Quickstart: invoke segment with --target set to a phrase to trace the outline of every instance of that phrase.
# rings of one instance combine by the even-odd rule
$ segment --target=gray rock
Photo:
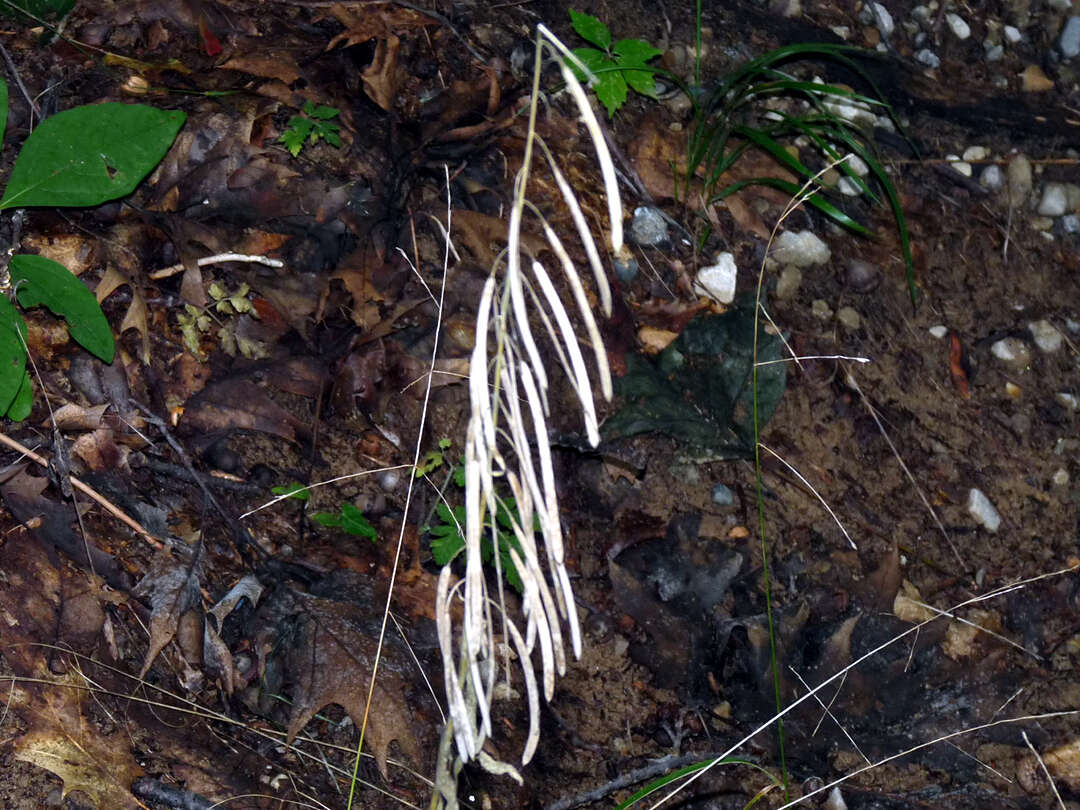
[[[1005,175],[999,166],[991,164],[985,167],[980,176],[979,181],[982,186],[992,191],[997,191],[1004,187],[1005,181]]]
[[[1067,194],[1064,184],[1055,182],[1049,182],[1045,186],[1036,212],[1041,216],[1055,217],[1064,215],[1067,210]]]
[[[867,25],[872,25],[877,27],[883,38],[888,38],[893,32],[895,28],[895,23],[888,9],[881,2],[872,2],[865,4],[860,14],[860,21]]]
[[[699,270],[694,282],[694,291],[704,295],[720,303],[731,303],[734,298],[737,275],[737,267],[732,253],[727,252],[718,253],[716,264]]]
[[[1058,43],[1058,49],[1065,58],[1070,59],[1080,55],[1080,17],[1076,16],[1072,16],[1066,22],[1061,32]]]
[[[716,483],[712,489],[712,499],[715,504],[722,506],[729,506],[733,504],[735,499],[733,491],[728,487],[721,483]]]
[[[822,299],[817,299],[812,302],[812,314],[818,319],[824,321],[832,320],[833,312],[826,301]]]
[[[845,327],[850,330],[856,330],[860,328],[861,324],[861,319],[857,311],[851,307],[846,306],[837,311],[837,320]]]
[[[1026,368],[1031,362],[1031,351],[1027,344],[1021,339],[1012,337],[1005,337],[992,344],[991,352],[995,358],[1011,366],[1021,369]]]
[[[652,207],[643,206],[635,209],[633,218],[630,227],[630,237],[638,245],[656,247],[670,243],[667,223],[659,210]]]
[[[1062,333],[1051,323],[1044,319],[1029,323],[1029,330],[1037,347],[1044,353],[1054,353],[1061,349],[1064,339]]]
[[[1080,217],[1075,214],[1070,214],[1060,217],[1059,224],[1063,233],[1070,234],[1080,233]]]
[[[774,242],[771,252],[771,257],[779,262],[793,265],[800,268],[828,262],[831,257],[831,252],[828,246],[815,234],[808,230],[796,231],[785,231],[778,236]]]
[[[923,48],[914,54],[915,60],[928,67],[934,69],[940,67],[940,58],[931,50],[927,48]]]
[[[1004,56],[1004,48],[1000,43],[986,48],[986,52],[985,57],[988,62],[994,62],[1001,61]]]
[[[945,15],[946,21],[950,29],[957,38],[961,40],[967,40],[971,35],[971,29],[967,22],[957,14],[949,12]]]
[[[1017,44],[1022,38],[1022,34],[1019,29],[1011,25],[1006,25],[1003,29],[1003,34],[1006,41],[1010,44]]]

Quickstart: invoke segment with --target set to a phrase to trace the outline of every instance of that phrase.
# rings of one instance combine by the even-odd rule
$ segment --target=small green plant
[[[441,501],[436,507],[439,524],[422,526],[421,531],[429,535],[433,559],[440,567],[449,564],[465,547],[463,530],[466,520],[466,509],[462,506],[451,506]],[[519,555],[524,555],[519,543],[513,532],[513,525],[520,522],[516,501],[510,498],[498,500],[494,526],[499,553],[499,561],[506,580],[520,594],[523,590],[523,583],[510,554],[512,547]],[[490,517],[486,517],[482,534],[481,556],[484,563],[491,564],[494,558],[494,549],[491,538],[492,528]],[[466,484],[463,458],[461,464],[453,468],[451,479],[458,489],[464,490]],[[439,445],[444,450],[450,446],[449,439],[443,439]],[[534,531],[540,531],[539,520],[534,518]]]
[[[577,34],[597,47],[576,48],[572,52],[597,76],[593,88],[597,97],[607,109],[610,117],[626,102],[629,88],[650,98],[655,97],[654,68],[648,67],[647,63],[661,54],[660,50],[643,40],[634,38],[617,40],[613,45],[611,31],[599,18],[570,9],[571,25]],[[585,81],[585,74],[575,68],[579,80]]]
[[[301,114],[292,116],[288,123],[288,127],[278,139],[284,144],[293,157],[297,157],[305,144],[315,145],[321,138],[336,148],[341,147],[341,140],[339,135],[340,125],[329,120],[338,116],[340,112],[337,108],[324,105],[316,105],[309,100],[305,104]]]
[[[450,439],[444,437],[438,441],[438,450],[428,451],[420,462],[414,469],[414,477],[419,478],[426,476],[443,465],[445,461],[444,457],[444,453],[451,447],[452,443]]]
[[[135,104],[107,103],[73,108],[44,119],[27,139],[16,159],[0,204],[0,211],[32,207],[90,207],[128,195],[162,159],[185,121],[185,113]],[[13,256],[0,279],[0,323],[0,415],[19,422],[31,413],[32,385],[27,367],[26,324],[12,300],[25,309],[44,306],[66,321],[71,338],[105,362],[111,364],[115,351],[113,334],[94,294],[63,265],[42,256],[22,254]],[[0,143],[7,125],[8,87],[0,79]]]
[[[337,512],[316,512],[309,515],[311,520],[327,528],[338,528],[350,535],[367,537],[373,541],[377,541],[377,530],[367,519],[359,508],[348,502],[343,502]],[[271,488],[272,493],[277,496],[283,496],[308,504],[311,496],[310,489],[299,482],[292,482],[286,485],[278,485]]]

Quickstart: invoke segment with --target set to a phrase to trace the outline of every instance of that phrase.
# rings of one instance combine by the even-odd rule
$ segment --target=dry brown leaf
[[[278,436],[292,442],[308,436],[310,432],[306,425],[271,399],[267,392],[254,383],[243,379],[230,378],[207,386],[187,403],[180,424],[185,432],[195,432],[203,435],[233,430],[253,430]]]
[[[400,82],[398,66],[398,56],[401,43],[399,37],[392,35],[378,41],[373,61],[361,74],[365,92],[383,110],[390,111]]]
[[[331,50],[342,44],[347,47],[374,39],[385,39],[396,33],[402,33],[425,26],[438,25],[435,20],[417,11],[401,6],[385,6],[381,8],[365,7],[362,14],[355,14],[340,4],[334,4],[329,13],[346,28],[345,32],[335,37],[327,46],[327,50]]]
[[[239,71],[260,77],[276,79],[287,85],[291,84],[301,77],[299,69],[287,54],[268,50],[255,53],[233,57],[219,67],[219,69]]]
[[[372,606],[321,598],[288,590],[280,590],[267,599],[260,613],[269,626],[263,632],[274,636],[282,626],[295,626],[293,641],[286,647],[284,662],[287,682],[291,684],[293,704],[287,731],[290,743],[323,706],[333,703],[343,706],[358,730],[364,722],[371,671],[371,662],[375,661],[380,621]],[[395,740],[415,765],[421,763],[412,707],[407,699],[408,676],[415,667],[399,639],[388,635],[383,646],[365,734],[365,741],[373,753],[383,778],[387,778],[387,761],[390,743]]]
[[[120,330],[121,334],[132,327],[138,331],[141,339],[141,358],[144,364],[149,365],[150,359],[149,330],[147,320],[147,309],[145,299],[140,288],[121,272],[110,266],[101,279],[95,292],[99,305],[118,288],[126,284],[130,286],[132,295],[131,302],[121,323]]]
[[[141,806],[130,793],[130,784],[143,773],[130,751],[128,738],[120,731],[109,737],[103,736],[83,714],[83,682],[72,669],[60,684],[45,686],[36,700],[31,702],[31,730],[15,741],[15,757],[55,773],[63,782],[63,797],[75,789],[81,791],[91,798],[100,810],[136,810]]]
[[[82,460],[92,471],[117,470],[129,471],[128,458],[130,451],[128,447],[117,444],[114,431],[109,428],[101,428],[79,436],[74,442],[71,449],[72,454]]]
[[[45,426],[49,426],[50,421],[52,425],[61,430],[95,430],[105,426],[105,411],[112,405],[108,403],[86,407],[73,403],[68,403],[54,410],[51,420],[45,420]]]
[[[187,563],[176,560],[168,550],[162,550],[155,557],[147,574],[135,587],[132,594],[141,599],[149,599],[151,607],[149,648],[138,677],[143,678],[156,657],[177,634],[181,620],[188,611],[200,610],[201,548],[199,544],[192,561]]]

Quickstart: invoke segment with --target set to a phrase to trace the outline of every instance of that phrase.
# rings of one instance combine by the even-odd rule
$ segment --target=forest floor
[[[88,0],[65,18],[62,35],[14,21],[0,35],[9,56],[10,111],[0,170],[5,177],[38,116],[108,100],[183,110],[188,119],[167,157],[130,198],[89,209],[27,209],[21,231],[5,212],[0,239],[62,262],[97,292],[117,339],[117,360],[106,366],[79,348],[45,309],[25,312],[37,377],[31,417],[4,425],[0,459],[0,807],[345,808],[387,589],[401,539],[392,607],[402,630],[387,636],[354,807],[428,806],[444,684],[434,624],[436,504],[464,502],[452,473],[462,457],[470,403],[466,375],[480,290],[496,258],[524,142],[522,107],[537,22],[580,48],[563,2],[441,2],[397,2]],[[762,493],[746,446],[701,448],[661,422],[587,448],[569,385],[553,383],[551,413],[563,523],[585,646],[542,711],[541,743],[520,784],[467,767],[460,777],[464,805],[478,808],[609,807],[667,769],[717,757],[818,684],[874,651],[811,699],[751,737],[735,754],[759,767],[715,766],[669,806],[714,808],[775,807],[886,758],[805,804],[838,808],[1080,808],[1080,165],[1080,22],[1065,3],[885,4],[715,1],[704,5],[703,85],[777,46],[840,41],[875,51],[863,64],[909,140],[879,131],[880,156],[895,184],[913,249],[914,302],[892,213],[850,196],[842,205],[875,233],[863,239],[804,205],[780,229],[814,234],[824,251],[809,259],[766,252],[788,196],[758,187],[706,208],[673,200],[671,180],[691,124],[685,97],[634,95],[607,123],[622,175],[626,225],[638,206],[656,206],[669,217],[667,241],[631,245],[638,272],[610,273],[615,313],[601,327],[618,382],[600,418],[626,417],[628,380],[697,317],[744,317],[760,278],[767,315],[793,352],[762,437]],[[687,0],[583,0],[573,7],[663,50],[662,64],[686,78],[694,75],[695,11]],[[574,109],[546,72],[542,122],[601,241],[607,212],[600,172]],[[340,146],[321,141],[292,156],[280,139],[308,102],[337,109]],[[736,302],[728,308],[702,296],[692,281],[724,251],[739,269]],[[525,705],[505,704],[490,749],[515,762],[527,729]],[[80,493],[64,496],[60,447],[74,475],[142,526],[141,535]],[[860,77],[826,61],[792,69],[855,86]],[[673,393],[715,431],[727,428],[688,387]],[[228,252],[274,257],[283,267],[233,261],[197,266],[198,258]],[[273,487],[331,481],[304,500],[273,500]],[[556,228],[573,227],[550,197],[538,199]],[[448,194],[455,251],[443,273]],[[776,170],[752,155],[740,178]],[[48,470],[26,460],[18,444],[54,461]],[[433,351],[438,372],[420,430]],[[412,474],[415,447],[428,462],[423,476]],[[702,360],[703,380],[726,369]]]

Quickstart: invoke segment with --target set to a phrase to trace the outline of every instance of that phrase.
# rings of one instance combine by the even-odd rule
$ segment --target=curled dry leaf
[[[149,572],[136,586],[133,592],[135,597],[149,599],[151,607],[150,632],[150,644],[139,677],[144,677],[156,657],[177,634],[184,615],[191,611],[200,609],[201,592],[200,583],[202,571],[202,546],[198,545],[192,560],[186,563],[177,560],[166,549],[159,552],[152,562]]]

